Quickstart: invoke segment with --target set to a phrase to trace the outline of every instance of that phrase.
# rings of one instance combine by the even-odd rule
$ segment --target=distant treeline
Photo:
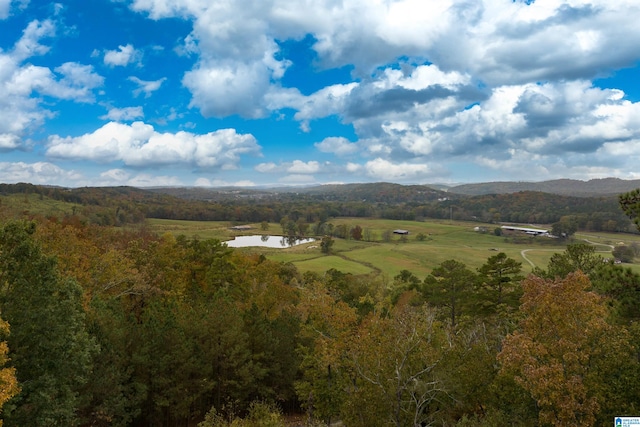
[[[573,197],[530,191],[507,194],[487,195],[468,197],[437,191],[424,186],[403,186],[394,184],[334,186],[321,192],[273,192],[251,190],[221,191],[181,189],[157,189],[152,191],[126,187],[84,188],[70,189],[22,184],[0,184],[0,195],[19,194],[37,194],[51,199],[79,205],[72,213],[85,218],[88,222],[103,225],[121,225],[141,222],[146,218],[211,221],[229,221],[242,223],[279,222],[285,217],[295,221],[301,220],[310,223],[323,222],[336,217],[365,217],[400,220],[449,219],[496,223],[504,222],[521,223],[551,224],[570,217],[580,230],[597,231],[630,231],[635,229],[619,207],[617,197]]]

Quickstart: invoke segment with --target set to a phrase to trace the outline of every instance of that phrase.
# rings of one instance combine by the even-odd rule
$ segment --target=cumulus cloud
[[[27,28],[23,32],[22,36],[15,45],[11,54],[12,58],[18,62],[22,61],[30,57],[38,55],[42,55],[48,52],[50,48],[47,46],[40,43],[41,39],[54,36],[55,34],[55,28],[54,23],[50,20],[38,21],[40,20],[34,20],[28,24]]]
[[[95,185],[104,186],[124,186],[122,185],[138,187],[158,187],[163,186],[167,187],[184,185],[178,177],[163,175],[153,175],[145,173],[138,173],[134,174],[122,169],[110,169],[100,174],[99,178]]]
[[[49,162],[39,162],[33,163],[17,162],[13,163],[5,162],[0,162],[0,182],[9,183],[27,182],[37,184],[49,184],[53,182],[63,185],[72,183],[82,178],[82,176],[79,172],[65,170]]]
[[[317,149],[322,152],[327,153],[332,153],[338,156],[345,156],[354,154],[358,152],[358,148],[357,144],[351,142],[347,139],[343,137],[329,137],[318,143],[314,144]]]
[[[288,173],[301,174],[310,174],[318,172],[320,169],[320,163],[316,161],[305,162],[298,160],[294,160],[291,165],[287,169]]]
[[[184,86],[188,88],[192,94],[190,106],[198,108],[205,117],[223,117],[237,114],[249,118],[261,118],[267,113],[264,98],[271,89],[271,80],[283,72],[272,57],[267,57],[260,60],[250,61],[216,60],[212,59],[201,61],[196,68],[186,73],[183,79]]]
[[[561,0],[541,2],[523,2],[444,0],[440,1],[400,0],[392,2],[373,2],[362,0],[348,0],[338,3],[328,0],[289,2],[282,0],[267,0],[250,9],[241,3],[217,3],[189,0],[167,2],[163,0],[135,0],[132,5],[133,10],[148,12],[153,19],[176,16],[194,19],[194,38],[203,52],[227,55],[234,50],[247,49],[250,56],[256,47],[248,41],[266,37],[282,40],[312,34],[316,40],[314,47],[323,66],[334,67],[353,64],[366,75],[382,64],[394,62],[400,55],[426,58],[448,70],[470,70],[486,81],[514,84],[533,79],[589,77],[600,71],[634,63],[638,59],[634,41],[640,34],[636,21],[639,5],[632,0],[613,2],[602,0],[568,2]]]
[[[136,107],[114,108],[110,108],[107,114],[100,117],[100,119],[104,120],[117,121],[130,121],[144,117],[143,109],[140,105]]]
[[[49,157],[78,160],[89,160],[101,163],[108,163],[120,161],[129,166],[144,167],[167,165],[186,165],[200,168],[223,169],[231,169],[236,168],[241,156],[247,154],[259,155],[260,148],[252,134],[238,134],[234,129],[224,129],[202,135],[187,132],[167,133],[158,133],[151,125],[140,122],[134,122],[130,125],[114,122],[109,122],[94,132],[77,137],[50,136],[46,153]]]
[[[301,160],[295,160],[291,162],[283,162],[279,165],[272,162],[258,164],[254,169],[259,172],[264,173],[285,173],[298,175],[320,173],[318,172],[325,173],[334,168],[330,162],[321,163],[317,161],[310,161],[306,162]]]
[[[368,162],[363,166],[369,176],[377,180],[400,181],[409,181],[422,180],[434,175],[428,165],[415,163],[393,163],[384,159],[378,158]]]
[[[147,13],[154,19],[180,17],[193,20],[193,31],[185,41],[191,51],[200,54],[196,67],[185,74],[183,83],[192,93],[191,107],[199,108],[205,116],[221,117],[237,114],[247,117],[262,117],[269,110],[285,105],[297,110],[296,117],[306,130],[312,118],[336,114],[355,119],[376,109],[406,109],[414,102],[445,97],[453,92],[462,97],[461,87],[469,89],[476,81],[497,86],[520,84],[535,81],[592,78],[624,65],[632,66],[640,58],[634,42],[640,35],[636,20],[640,6],[633,1],[611,2],[600,0],[568,3],[562,0],[543,2],[521,2],[444,0],[437,2],[406,0],[373,3],[362,0],[348,0],[338,3],[329,0],[294,2],[267,0],[249,9],[241,3],[224,3],[188,0],[168,2],[164,0],[135,0],[131,6],[134,10]],[[361,93],[350,93],[354,85],[330,86],[309,97],[302,97],[278,87],[277,83],[291,62],[279,57],[276,40],[299,39],[308,34],[312,35],[319,65],[327,67],[356,66],[355,74],[372,83],[360,85]],[[410,71],[387,68],[380,74],[376,71],[399,58],[427,58],[432,63],[415,66]],[[482,98],[477,92],[468,96]]]
[[[91,66],[68,62],[52,69],[27,62],[30,57],[47,53],[49,48],[40,41],[55,34],[55,25],[50,21],[32,21],[23,32],[22,36],[8,52],[0,51],[0,85],[3,89],[0,99],[0,134],[2,138],[1,149],[5,150],[22,147],[28,133],[44,123],[46,119],[52,117],[54,113],[43,107],[43,97],[68,100],[79,102],[94,102],[94,90],[103,85],[104,79],[94,71]]]
[[[242,2],[213,2],[205,0],[131,0],[129,7],[153,19],[180,17],[193,25],[179,49],[194,65],[183,74],[181,83],[191,94],[190,106],[206,117],[264,118],[270,115],[294,116],[304,131],[310,131],[317,119],[332,117],[353,129],[357,138],[330,137],[314,144],[318,151],[339,156],[363,156],[363,164],[352,162],[343,167],[348,172],[383,179],[416,181],[440,172],[444,163],[475,164],[481,168],[515,176],[523,170],[564,175],[583,173],[589,176],[606,171],[634,170],[640,139],[639,104],[626,99],[620,90],[594,88],[592,80],[640,61],[638,48],[640,5],[636,0],[551,0],[534,2],[490,0],[401,0],[372,2],[363,0],[265,0],[248,7]],[[48,68],[28,59],[50,51],[44,40],[57,34],[53,20],[31,21],[14,47],[0,53],[0,84],[6,95],[0,102],[0,151],[23,148],[26,134],[55,113],[42,108],[48,97],[93,103],[93,92],[104,83],[91,67],[72,62]],[[50,156],[85,159],[123,162],[129,166],[164,165],[174,161],[181,165],[218,168],[235,167],[241,154],[259,152],[255,140],[240,142],[242,135],[160,133],[141,124],[128,126],[111,123],[93,133],[76,138],[51,137],[47,152]],[[293,58],[282,45],[310,41],[315,69],[350,67],[352,80],[331,81],[311,94],[286,85]],[[300,160],[278,163],[265,162],[255,167],[257,172],[287,174],[294,180],[336,170],[337,166]],[[106,66],[126,66],[140,61],[142,53],[129,43],[110,51],[101,51]],[[166,80],[147,81],[132,76],[129,80],[135,84],[134,96],[150,97]],[[102,118],[115,121],[141,119],[142,110],[112,109]],[[0,19],[10,13],[10,1],[0,0]],[[214,147],[211,152],[195,154],[203,146]]]
[[[45,77],[44,82],[38,82],[38,88],[41,93],[61,99],[73,100],[79,102],[94,102],[94,97],[93,90],[103,85],[104,78],[96,73],[91,65],[84,65],[72,62],[67,62],[54,69],[56,75],[50,75]]]
[[[17,135],[4,133],[6,134],[0,134],[0,152],[5,151],[11,151],[20,147],[21,145],[21,140]]]
[[[150,97],[153,92],[157,91],[166,80],[166,78],[162,78],[154,81],[148,81],[142,80],[135,76],[131,76],[127,79],[139,86],[133,91],[133,95],[137,97],[144,92],[145,98]]]
[[[267,163],[261,163],[255,166],[255,170],[262,173],[268,173],[275,172],[279,170],[278,166],[274,163],[273,162],[269,162]]]
[[[123,67],[128,65],[132,63],[136,63],[140,61],[142,57],[142,51],[135,49],[133,45],[129,44],[125,45],[119,45],[117,50],[109,50],[105,51],[103,60],[105,64],[111,67],[121,66]]]

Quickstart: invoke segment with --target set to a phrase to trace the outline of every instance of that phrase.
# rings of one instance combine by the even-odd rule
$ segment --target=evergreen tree
[[[32,237],[35,227],[35,223],[9,222],[0,229],[0,309],[13,330],[8,340],[11,360],[23,390],[6,407],[5,426],[73,426],[79,423],[77,411],[81,404],[80,387],[85,383],[90,367],[91,356],[97,347],[86,332],[85,317],[81,302],[82,293],[78,284],[72,280],[60,277],[57,272],[55,260],[43,254],[39,246]]]
[[[508,257],[505,253],[501,252],[496,255],[488,258],[487,262],[478,269],[479,276],[478,285],[478,291],[480,298],[479,302],[481,311],[490,313],[494,313],[504,308],[517,308],[520,295],[519,281],[523,279],[521,274],[522,268],[522,264],[513,259]]]
[[[457,321],[462,313],[462,308],[469,304],[469,299],[471,288],[477,280],[477,276],[472,271],[467,268],[465,264],[455,260],[446,260],[440,264],[437,268],[433,269],[431,274],[424,279],[424,292],[428,302],[433,305],[446,307],[450,315],[451,326],[455,326]]]

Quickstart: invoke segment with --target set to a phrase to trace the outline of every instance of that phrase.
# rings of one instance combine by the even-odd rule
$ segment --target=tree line
[[[469,197],[440,192],[421,186],[379,185],[376,193],[371,186],[348,186],[349,191],[337,186],[334,193],[292,193],[247,192],[240,197],[233,192],[222,192],[219,197],[204,200],[184,199],[169,194],[126,187],[65,189],[24,184],[0,184],[0,195],[19,194],[37,194],[41,197],[76,204],[68,214],[97,225],[116,226],[142,222],[147,218],[211,221],[230,221],[240,223],[281,222],[285,217],[295,223],[318,224],[337,217],[368,217],[398,220],[420,221],[427,219],[449,219],[495,223],[501,222],[551,224],[560,222],[573,224],[578,230],[597,231],[635,231],[629,218],[621,211],[616,197],[572,197],[536,192],[527,192]],[[195,193],[205,198],[207,193]],[[18,208],[18,213],[23,213],[23,208]]]

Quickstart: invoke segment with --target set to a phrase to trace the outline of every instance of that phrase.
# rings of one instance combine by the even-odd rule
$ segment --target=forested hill
[[[615,178],[607,178],[603,179],[596,179],[585,181],[566,179],[552,180],[540,182],[492,182],[472,184],[465,184],[447,188],[450,193],[469,195],[503,194],[508,193],[514,193],[524,191],[534,191],[555,194],[583,197],[610,196],[628,192],[640,187],[640,180],[623,180]]]
[[[130,223],[139,223],[149,218],[212,221],[229,221],[241,223],[280,222],[283,218],[310,223],[324,222],[336,217],[366,217],[403,220],[450,219],[489,223],[508,222],[552,224],[570,216],[580,229],[595,231],[627,231],[635,229],[619,207],[617,195],[602,197],[576,197],[538,192],[526,192],[473,196],[459,195],[437,191],[425,186],[405,186],[394,184],[379,183],[325,186],[293,190],[194,189],[176,188],[146,190],[129,187],[89,188],[68,189],[27,184],[0,184],[0,217],[32,216],[76,217],[88,223],[119,226]]]
[[[240,200],[245,199],[290,201],[299,200],[354,202],[389,203],[419,203],[430,202],[454,197],[459,198],[464,195],[452,194],[424,185],[404,185],[381,182],[379,183],[345,184],[336,184],[305,187],[287,187],[258,190],[254,189],[226,188],[211,189],[199,188],[154,188],[150,191],[167,194],[182,198],[199,200],[218,201]]]

